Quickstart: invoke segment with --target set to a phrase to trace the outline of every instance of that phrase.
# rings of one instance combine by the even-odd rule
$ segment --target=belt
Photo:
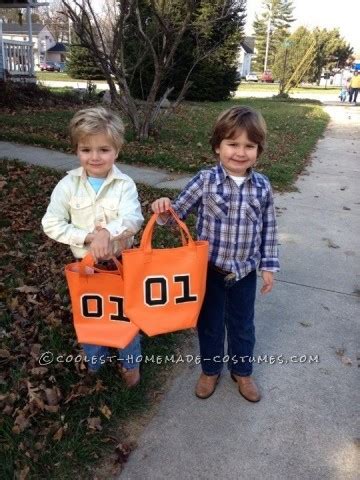
[[[210,268],[214,271],[215,271],[220,274],[226,276],[232,273],[233,272],[227,271],[211,263],[209,263],[209,268]]]

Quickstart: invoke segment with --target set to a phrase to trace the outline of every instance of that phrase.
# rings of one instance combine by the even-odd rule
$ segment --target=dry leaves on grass
[[[56,183],[63,175],[12,162],[1,161],[0,166],[0,178],[6,182],[0,192],[0,199],[5,215],[0,221],[0,313],[4,315],[0,331],[2,344],[0,351],[0,408],[8,433],[3,447],[6,452],[16,452],[14,473],[17,477],[35,474],[40,471],[46,478],[54,478],[64,462],[54,459],[53,452],[60,451],[62,460],[66,457],[66,465],[76,470],[79,464],[76,450],[63,446],[70,445],[74,434],[80,435],[83,444],[95,437],[107,434],[107,427],[116,420],[115,410],[110,403],[111,394],[118,386],[114,387],[111,375],[105,380],[87,375],[86,364],[70,362],[39,364],[39,359],[42,353],[49,351],[56,355],[77,357],[81,352],[73,329],[70,302],[64,275],[64,265],[73,261],[70,251],[67,246],[59,244],[49,239],[42,233],[40,223],[47,206],[49,197]],[[145,212],[154,199],[155,193],[151,188],[139,186],[139,194]],[[163,231],[157,230],[158,245],[170,245]],[[128,456],[127,447],[118,448],[122,462]],[[171,193],[163,191],[165,197]],[[91,458],[97,458],[94,451]]]

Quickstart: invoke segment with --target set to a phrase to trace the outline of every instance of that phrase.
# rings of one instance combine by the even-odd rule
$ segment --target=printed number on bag
[[[159,306],[166,305],[169,301],[169,281],[167,277],[163,276],[149,276],[144,279],[144,294],[145,304],[151,307],[154,306]],[[174,298],[174,304],[180,304],[198,301],[198,296],[190,293],[190,274],[182,274],[180,275],[174,275],[171,281],[175,284],[180,284],[181,288],[181,295]]]
[[[104,316],[105,306],[105,302],[108,301],[112,308],[113,312],[109,315],[109,319],[113,321],[122,321],[129,322],[130,320],[124,315],[123,308],[123,297],[113,295],[109,295],[106,301],[102,295],[96,294],[85,294],[80,297],[81,312],[82,316],[86,318],[101,318]]]

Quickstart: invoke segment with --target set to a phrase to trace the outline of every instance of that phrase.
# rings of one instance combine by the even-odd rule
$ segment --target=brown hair
[[[125,130],[124,125],[120,117],[114,112],[103,107],[93,107],[79,110],[71,120],[69,126],[71,143],[74,150],[76,150],[80,139],[89,135],[95,135],[101,133],[105,133],[111,140],[116,150],[120,150],[124,143],[124,134]]]
[[[250,140],[258,145],[258,156],[262,153],[265,147],[266,135],[266,124],[262,115],[258,112],[249,107],[241,106],[236,106],[225,111],[220,114],[215,123],[211,137],[210,142],[213,152],[216,153],[216,149],[219,148],[221,141],[225,139],[233,138],[239,130],[245,130]]]

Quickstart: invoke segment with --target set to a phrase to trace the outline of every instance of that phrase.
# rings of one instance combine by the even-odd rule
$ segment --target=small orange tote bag
[[[193,241],[186,224],[180,220],[171,208],[171,213],[181,230],[183,241],[183,246],[173,248],[153,249],[151,245],[153,230],[158,215],[154,214],[147,224],[142,236],[140,248],[122,251],[124,275],[124,312],[142,330],[149,336],[195,327],[203,300],[205,292],[208,257],[208,241]]]
[[[124,316],[123,309],[124,285],[122,275],[122,267],[119,261],[113,258],[118,269],[114,271],[105,271],[94,268],[94,260],[91,255],[87,255],[79,262],[66,265],[65,272],[71,299],[74,325],[79,343],[85,343],[120,348],[126,347],[133,339],[140,330]]]

